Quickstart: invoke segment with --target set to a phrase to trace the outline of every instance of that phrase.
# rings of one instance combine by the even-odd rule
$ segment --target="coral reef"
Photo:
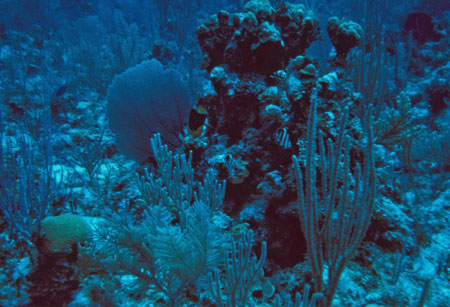
[[[293,191],[293,175],[290,167],[292,155],[305,149],[306,125],[311,99],[318,99],[321,116],[317,122],[325,136],[336,137],[336,120],[345,108],[356,110],[357,99],[352,96],[352,91],[339,85],[345,81],[341,73],[333,73],[318,79],[317,68],[312,59],[303,54],[320,33],[317,20],[301,5],[282,4],[274,10],[266,1],[249,1],[245,7],[246,13],[229,14],[223,11],[213,16],[197,29],[198,40],[208,64],[206,68],[210,75],[197,102],[208,111],[207,124],[204,134],[199,138],[209,146],[201,147],[193,143],[185,144],[186,149],[193,149],[197,162],[204,167],[212,161],[221,161],[225,167],[219,168],[219,176],[228,180],[226,199],[230,212],[239,214],[245,221],[249,215],[250,220],[271,242],[268,246],[268,258],[283,266],[297,262],[301,257],[297,247],[298,235],[299,222],[292,207],[295,195]],[[333,41],[340,47],[339,54],[344,55],[362,40],[362,30],[356,23],[343,23],[336,32]],[[361,136],[361,126],[358,119],[353,116],[349,135],[358,142]],[[245,161],[245,176],[240,175],[241,161]],[[275,246],[283,246],[283,254]],[[231,157],[231,161],[224,162],[224,157]],[[255,210],[263,214],[252,214]]]
[[[301,5],[269,0],[123,1],[46,1],[0,0],[0,219],[0,306],[222,306],[226,305],[273,306],[447,306],[450,299],[450,235],[449,231],[450,167],[450,75],[449,52],[450,14],[448,1],[389,1],[381,0],[303,1]]]
[[[360,25],[356,23],[351,21],[343,22],[336,17],[332,17],[328,19],[327,30],[329,36],[332,43],[335,48],[337,53],[336,57],[341,62],[345,61],[347,55],[351,49],[357,46],[362,42],[363,38],[363,30]]]
[[[253,0],[245,3],[245,12],[232,14],[222,11],[212,16],[197,29],[198,42],[204,54],[205,66],[208,71],[222,64],[227,64],[231,70],[238,72],[257,72],[265,74],[270,74],[286,65],[289,59],[304,53],[314,40],[317,40],[320,30],[317,19],[310,15],[303,5],[283,4],[275,10],[268,0]]]
[[[67,252],[69,250],[75,245],[82,243],[89,239],[92,233],[92,229],[83,217],[69,213],[56,216],[51,216],[47,217],[42,221],[40,238],[36,239],[41,243],[38,243],[38,248],[41,253],[47,254]]]

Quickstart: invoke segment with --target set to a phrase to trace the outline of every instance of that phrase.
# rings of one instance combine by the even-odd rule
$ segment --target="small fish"
[[[203,131],[204,124],[207,117],[207,112],[205,108],[201,106],[197,106],[193,108],[192,108],[189,115],[188,124],[188,132],[195,138],[199,136],[200,136]]]
[[[286,149],[292,147],[292,143],[291,143],[289,135],[286,128],[284,127],[282,128],[278,128],[275,133],[274,136],[275,143],[282,147]]]
[[[13,114],[22,116],[25,113],[24,109],[18,106],[17,105],[16,103],[12,102],[7,104],[10,106],[8,107],[10,107]]]
[[[235,174],[235,163],[233,158],[231,154],[227,154],[225,157],[225,166],[229,174],[229,178],[233,178]]]
[[[56,90],[55,95],[56,97],[60,97],[61,96],[65,93],[67,89],[67,85],[65,84],[63,85]]]

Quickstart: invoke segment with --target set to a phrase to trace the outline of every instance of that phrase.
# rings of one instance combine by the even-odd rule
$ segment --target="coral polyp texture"
[[[354,22],[350,21],[346,22],[341,21],[336,17],[332,17],[328,20],[327,27],[327,31],[331,41],[335,47],[338,57],[345,60],[349,51],[353,48],[357,46],[362,42],[364,33],[362,27],[358,24]]]
[[[90,239],[92,234],[92,230],[89,224],[80,216],[68,213],[57,216],[49,216],[44,219],[41,226],[42,236],[39,240],[42,240],[42,252],[48,254],[65,252],[70,251],[73,247]]]
[[[199,45],[204,54],[205,67],[209,71],[217,65],[226,64],[233,70],[244,72],[257,72],[269,74],[283,67],[293,57],[303,54],[313,41],[318,39],[320,31],[319,23],[303,5],[284,3],[274,10],[269,1],[261,0],[253,0],[245,4],[243,13],[230,13],[223,11],[213,15],[196,30]]]

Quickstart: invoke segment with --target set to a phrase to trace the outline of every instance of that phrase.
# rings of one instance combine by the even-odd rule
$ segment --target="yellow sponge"
[[[43,241],[42,250],[43,253],[53,253],[69,251],[74,244],[81,243],[89,239],[92,233],[92,229],[82,216],[69,213],[56,216],[49,216],[44,219],[41,224],[41,232]]]

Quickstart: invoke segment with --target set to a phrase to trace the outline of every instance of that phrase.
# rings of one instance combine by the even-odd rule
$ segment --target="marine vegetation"
[[[225,307],[450,306],[450,175],[450,6],[448,1],[270,0],[181,0],[50,1],[0,0],[0,306],[112,306]]]

